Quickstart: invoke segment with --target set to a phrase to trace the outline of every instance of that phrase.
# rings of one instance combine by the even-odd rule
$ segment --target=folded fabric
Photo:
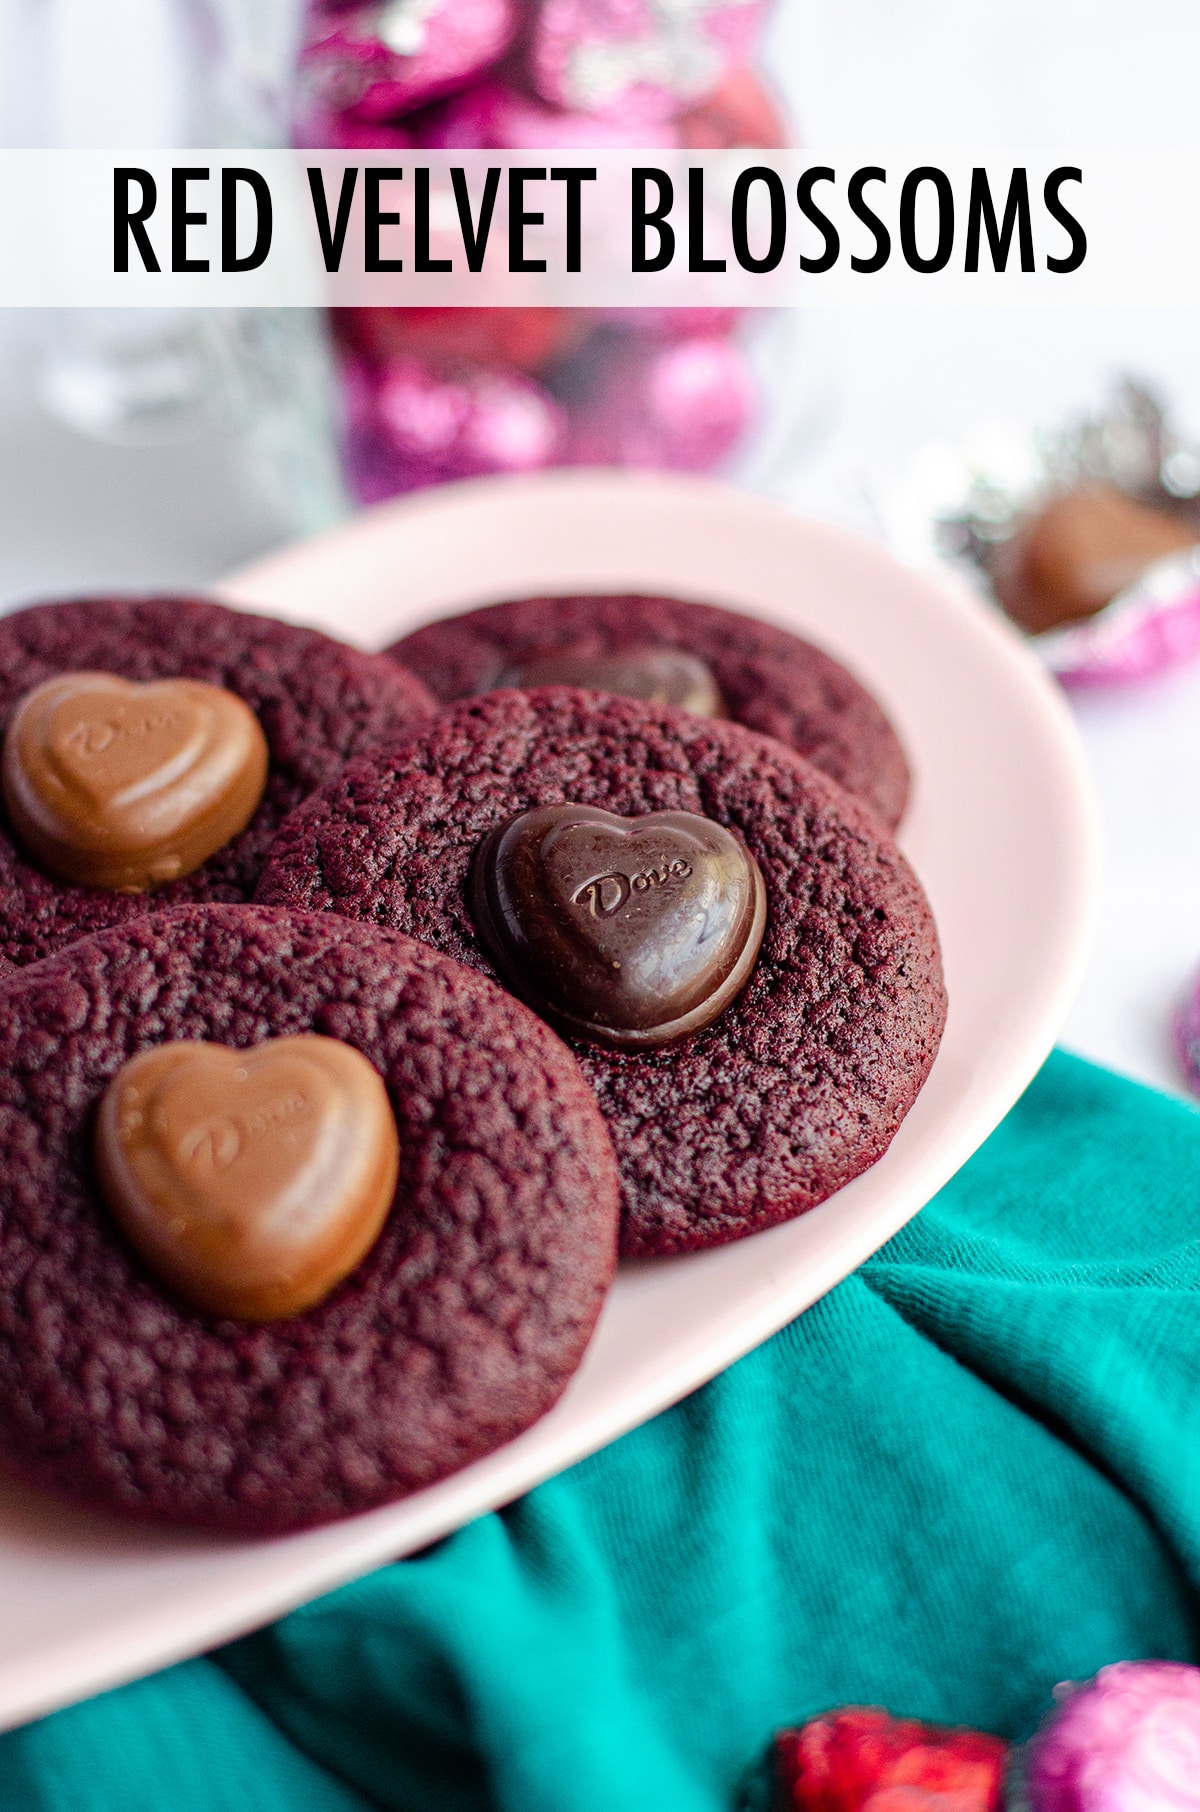
[[[1200,1564],[1200,1113],[1058,1053],[979,1154],[889,1246],[808,1313],[688,1400],[510,1506],[235,1645],[0,1738],[0,1804],[6,1812],[710,1812],[765,1803],[765,1755],[773,1730],[845,1701],[882,1703],[899,1714],[1024,1737],[1057,1683],[1126,1656],[1197,1660]]]

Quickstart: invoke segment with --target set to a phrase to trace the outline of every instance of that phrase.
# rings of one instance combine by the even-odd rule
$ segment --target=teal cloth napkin
[[[709,1812],[763,1802],[763,1756],[774,1728],[849,1700],[1020,1737],[1037,1721],[1054,1683],[1122,1657],[1196,1658],[1200,1635],[1200,1113],[1059,1053],[988,1143],[912,1225],[815,1308],[688,1400],[505,1509],[229,1648],[0,1737],[2,1812]]]

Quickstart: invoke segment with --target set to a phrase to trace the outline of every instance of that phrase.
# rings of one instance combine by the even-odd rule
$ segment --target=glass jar
[[[613,0],[307,0],[297,91],[296,141],[309,146],[468,149],[781,147],[791,139],[780,109],[753,65],[768,11],[766,0],[643,0],[639,9]],[[762,325],[725,309],[641,310],[383,308],[337,311],[334,324],[344,397],[344,452],[349,488],[364,503],[451,478],[560,465],[618,465],[705,472],[727,465],[759,423],[761,394],[753,343]]]

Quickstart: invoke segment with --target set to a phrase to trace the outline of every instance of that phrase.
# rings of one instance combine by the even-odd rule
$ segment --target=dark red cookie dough
[[[187,906],[82,941],[0,985],[0,1456],[27,1478],[104,1509],[233,1531],[278,1532],[364,1509],[430,1483],[505,1442],[551,1407],[583,1354],[614,1266],[618,1187],[611,1147],[593,1097],[568,1051],[530,1012],[479,976],[386,929],[244,906]],[[170,1039],[205,1039],[241,1047],[308,1030],[342,1039],[366,1055],[384,1077],[398,1121],[402,1175],[392,1216],[368,1257],[325,1301],[307,1313],[266,1325],[213,1319],[180,1305],[127,1247],[97,1196],[89,1157],[93,1113],[108,1082],[127,1057]]]
[[[739,832],[763,869],[769,916],[760,959],[746,991],[710,1028],[672,1046],[636,1056],[572,1042],[610,1127],[623,1177],[623,1251],[652,1254],[718,1244],[791,1217],[817,1203],[880,1157],[924,1080],[939,1043],[945,1006],[938,941],[927,902],[909,867],[873,814],[798,755],[742,727],[610,695],[551,688],[493,693],[446,710],[378,756],[357,760],[293,816],[280,832],[260,885],[260,899],[393,926],[492,974],[467,906],[467,880],[473,850],[494,827],[524,809],[568,800],[631,816],[667,809],[703,814]]]
[[[506,675],[524,662],[569,646],[589,655],[611,654],[642,646],[678,647],[702,658],[711,668],[731,719],[781,740],[865,801],[893,828],[903,815],[909,784],[908,766],[894,731],[876,701],[850,673],[818,648],[770,623],[710,606],[667,598],[633,595],[539,598],[503,603],[433,622],[395,644],[388,652],[411,668],[439,701],[450,702],[514,683]]]
[[[0,806],[0,957],[21,966],[87,934],[153,909],[189,901],[244,901],[252,895],[267,847],[282,819],[347,759],[380,744],[435,707],[422,685],[394,662],[350,648],[318,632],[199,599],[180,597],[84,598],[32,607],[0,619],[0,737],[21,697],[35,685],[64,672],[95,669],[137,682],[182,676],[221,686],[244,699],[258,717],[269,746],[271,764],[265,797],[245,831],[189,875],[151,894],[127,895],[60,882],[24,858]]]

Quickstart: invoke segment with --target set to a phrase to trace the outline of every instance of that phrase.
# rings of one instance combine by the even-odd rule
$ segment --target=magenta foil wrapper
[[[752,419],[755,399],[753,386],[740,348],[726,336],[709,334],[660,343],[641,343],[626,335],[593,369],[591,386],[570,417],[567,458],[571,464],[636,466],[702,472],[712,469],[738,446]]]
[[[1058,1688],[1058,1707],[1022,1753],[1009,1812],[1196,1812],[1200,1807],[1200,1669],[1178,1663],[1132,1660],[1105,1667],[1088,1684]]]
[[[1200,654],[1200,551],[1200,546],[1151,566],[1139,582],[1090,619],[1034,638],[1034,643],[1066,687],[1081,688],[1150,678]]]
[[[369,503],[422,486],[497,472],[525,472],[549,466],[565,450],[566,417],[558,403],[537,383],[513,370],[463,363],[438,369],[418,359],[401,357],[376,370],[348,360],[345,371],[349,422],[348,456],[359,500]]]
[[[1191,983],[1187,994],[1175,1017],[1174,1027],[1177,1050],[1189,1084],[1194,1093],[1200,1094],[1200,976]]]
[[[299,81],[298,143],[342,149],[663,149],[785,145],[789,131],[752,65],[767,13],[767,0],[310,0]],[[456,478],[569,464],[606,464],[703,472],[716,468],[737,449],[753,425],[757,398],[736,311],[713,309],[623,311],[376,309],[338,312],[333,319],[344,379],[346,472],[352,491],[363,502]]]
[[[385,124],[478,76],[501,56],[509,46],[517,25],[516,0],[383,0],[382,4],[335,6],[324,0],[310,9],[308,39],[301,66],[302,80],[322,113],[350,113],[360,121]]]

